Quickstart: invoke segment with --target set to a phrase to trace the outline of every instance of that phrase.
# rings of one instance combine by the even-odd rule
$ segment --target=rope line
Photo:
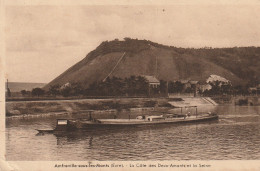
[[[103,82],[111,75],[118,65],[125,55],[126,52],[124,52],[120,59],[119,59],[114,67],[111,71],[103,80]]]

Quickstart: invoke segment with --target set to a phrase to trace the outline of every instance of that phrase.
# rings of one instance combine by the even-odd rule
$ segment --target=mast
[[[155,56],[155,70],[154,77],[157,78],[158,76],[158,67],[157,56]]]

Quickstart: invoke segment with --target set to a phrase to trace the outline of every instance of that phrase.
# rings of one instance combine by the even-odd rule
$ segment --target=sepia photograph
[[[44,166],[35,164],[33,169],[21,162],[51,162],[48,167],[55,169],[69,170],[84,169],[134,169],[138,170],[161,169],[181,169],[214,170],[214,161],[235,161],[239,163],[254,161],[250,166],[245,165],[237,169],[250,169],[260,158],[260,1],[248,3],[241,1],[219,2],[201,1],[195,3],[180,1],[164,3],[142,1],[131,3],[124,1],[116,3],[64,3],[11,3],[5,2],[1,7],[3,16],[3,55],[0,60],[4,95],[1,101],[1,115],[4,127],[1,145],[5,148],[0,168],[14,170],[44,170]],[[229,169],[238,167],[225,164]],[[259,163],[254,169],[260,169]],[[3,163],[10,165],[6,168]],[[69,161],[80,161],[74,163]]]

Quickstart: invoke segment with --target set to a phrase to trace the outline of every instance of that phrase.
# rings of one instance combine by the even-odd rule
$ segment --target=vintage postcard
[[[76,1],[18,1],[1,1],[1,58],[0,62],[1,72],[1,124],[1,155],[0,170],[28,171],[49,170],[200,170],[259,170],[260,148],[260,12],[260,1],[216,1],[144,1]]]

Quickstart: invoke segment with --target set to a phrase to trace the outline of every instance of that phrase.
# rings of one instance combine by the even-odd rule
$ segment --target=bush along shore
[[[259,106],[260,104],[260,97],[254,96],[256,97],[238,97],[234,99],[234,103],[235,105],[244,106]]]
[[[18,118],[22,117],[41,116],[46,115],[46,116],[50,115],[73,114],[84,113],[88,113],[88,111],[97,112],[116,112],[126,110],[124,111],[143,110],[152,110],[156,107],[157,108],[168,108],[172,106],[168,102],[168,98],[128,98],[122,99],[91,99],[77,100],[55,101],[32,101],[6,102],[6,118],[12,118],[16,117]]]

